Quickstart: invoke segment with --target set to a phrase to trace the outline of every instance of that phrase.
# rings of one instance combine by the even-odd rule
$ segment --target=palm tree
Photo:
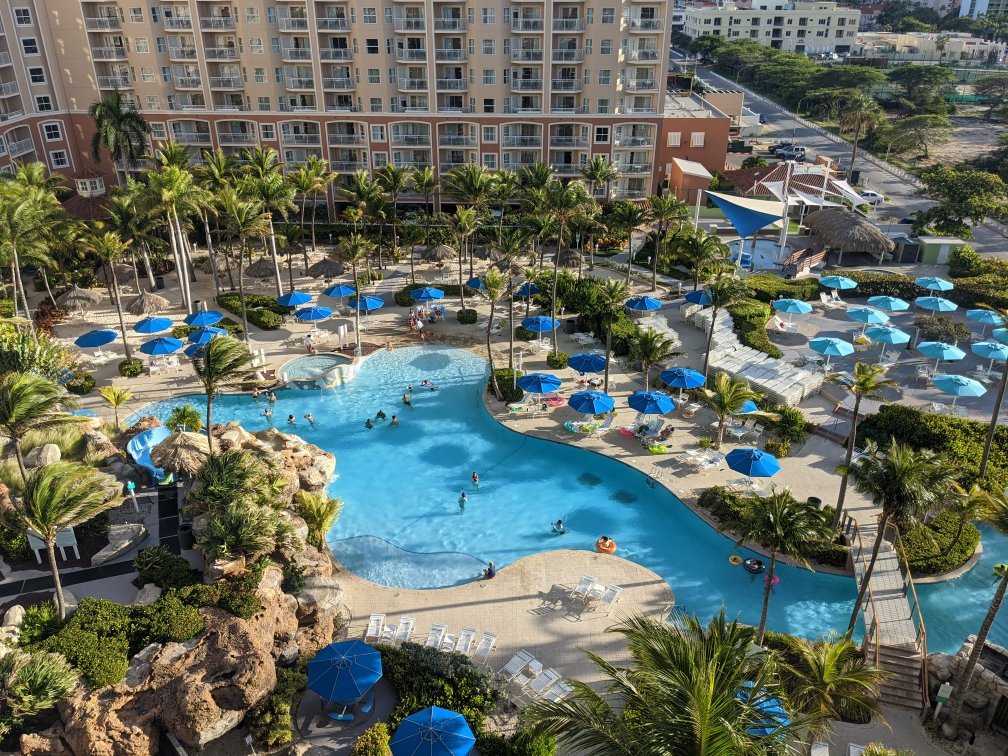
[[[214,454],[213,441],[212,408],[215,395],[223,388],[237,382],[249,372],[248,367],[253,360],[253,356],[247,345],[229,336],[220,336],[213,339],[204,346],[201,359],[193,361],[194,370],[206,393],[206,428],[210,457]]]
[[[328,187],[335,175],[329,172],[327,162],[317,155],[311,155],[305,163],[292,173],[288,174],[287,179],[301,197],[300,228],[304,232],[305,213],[308,197],[312,199],[311,231],[312,245],[312,253],[316,251],[315,227],[316,223],[316,209],[315,204],[317,196],[326,192]],[[307,249],[303,247],[303,260],[306,272],[308,267]],[[290,285],[293,291],[293,280]]]
[[[95,131],[91,140],[92,158],[100,163],[102,147],[108,151],[113,161],[118,162],[125,159],[130,167],[134,166],[145,153],[147,140],[150,133],[150,126],[146,120],[127,100],[121,91],[117,89],[89,107],[88,113],[95,123]]]
[[[994,500],[979,484],[974,483],[968,491],[964,489],[957,483],[952,486],[952,494],[945,503],[943,509],[957,519],[957,530],[955,535],[946,547],[942,554],[944,556],[948,555],[961,538],[966,523],[974,521],[983,521],[995,505]]]
[[[711,266],[726,259],[728,252],[727,246],[723,244],[718,236],[714,234],[709,234],[696,227],[695,229],[682,229],[674,235],[671,253],[671,258],[684,262],[692,272],[695,292],[699,287],[700,279]]]
[[[455,209],[455,213],[451,216],[450,220],[458,240],[458,280],[461,306],[462,310],[466,309],[463,265],[467,243],[479,226],[479,220],[476,210],[471,207],[465,207],[458,205]]]
[[[340,241],[336,251],[337,256],[344,262],[351,265],[352,273],[355,287],[358,286],[358,265],[362,262],[366,262],[374,247],[372,243],[359,233],[354,232]],[[356,354],[361,354],[360,321],[360,306],[355,309],[355,322]],[[358,296],[361,295],[358,287]]]
[[[118,233],[122,239],[130,241],[133,252],[139,252],[144,268],[144,274],[151,289],[155,286],[155,279],[149,253],[153,249],[161,249],[164,243],[161,237],[155,230],[149,210],[145,205],[145,193],[140,184],[128,178],[126,184],[109,196],[105,209],[107,214],[106,227]]]
[[[195,212],[200,205],[209,203],[210,197],[204,190],[195,184],[193,176],[190,172],[169,164],[160,170],[148,173],[148,189],[156,212],[163,212],[168,229],[171,248],[184,305],[188,312],[192,312],[192,303],[187,266],[187,249],[188,241],[183,228],[182,217],[191,212]]]
[[[761,499],[758,505],[754,507],[739,532],[736,548],[748,542],[759,543],[770,552],[770,561],[764,580],[761,616],[757,637],[757,644],[762,645],[765,634],[769,601],[772,590],[777,557],[783,555],[811,570],[806,556],[812,548],[833,535],[826,516],[816,505],[807,501],[798,502],[793,496],[790,489],[773,490],[770,496]]]
[[[1008,384],[1008,369],[1002,371],[1002,376],[985,440],[979,468],[979,477],[983,480],[986,476],[994,436],[997,428],[1002,405]],[[996,310],[1004,322],[1008,322],[1008,311]]]
[[[657,291],[657,275],[659,255],[664,256],[668,232],[674,222],[678,222],[680,230],[684,222],[689,216],[689,210],[685,203],[681,202],[672,194],[652,198],[650,210],[652,221],[657,224],[655,243],[655,248],[652,258],[652,291]],[[659,251],[659,244],[663,246]]]
[[[177,143],[162,143],[157,149],[154,156],[156,161],[163,167],[173,166],[180,169],[187,170],[191,169],[192,156],[187,147]]]
[[[0,431],[12,441],[13,449],[23,481],[28,475],[21,447],[26,436],[33,432],[79,423],[82,418],[68,414],[68,410],[76,408],[77,403],[64,389],[48,379],[29,373],[11,372],[0,375]]]
[[[226,190],[219,197],[224,225],[229,232],[238,238],[239,257],[238,274],[238,288],[244,338],[248,343],[249,331],[245,298],[244,279],[245,262],[248,256],[248,240],[250,236],[263,236],[268,230],[268,217],[259,201],[242,199],[235,190]]]
[[[940,504],[951,489],[954,479],[954,469],[942,462],[931,450],[916,450],[893,439],[883,454],[873,440],[868,442],[863,456],[841,471],[853,479],[855,490],[870,497],[875,506],[881,509],[877,532],[870,560],[862,577],[858,595],[849,621],[848,632],[854,631],[887,527],[891,524],[898,528],[910,525]]]
[[[617,200],[612,207],[612,218],[618,228],[628,236],[628,259],[626,283],[630,285],[633,265],[633,252],[632,245],[634,232],[646,225],[650,222],[650,215],[648,210],[641,205],[627,200]]]
[[[859,646],[847,636],[821,638],[814,641],[792,636],[788,638],[787,662],[782,669],[782,677],[796,710],[811,716],[807,740],[808,752],[814,742],[829,734],[832,720],[859,721],[880,720],[881,714],[878,690],[885,678],[885,672],[867,661]]]
[[[297,209],[293,199],[297,191],[278,171],[259,177],[250,178],[247,185],[248,193],[260,201],[267,217],[267,230],[275,275],[275,285],[278,298],[283,294],[278,259],[275,228],[272,220],[275,213],[286,219],[288,212]],[[288,258],[288,266],[292,289],[293,287],[291,257]]]
[[[57,610],[60,620],[66,619],[66,607],[55,555],[55,544],[58,531],[76,526],[121,503],[121,497],[114,492],[118,487],[112,486],[94,469],[78,463],[62,461],[36,468],[26,479],[21,501],[15,504],[14,512],[23,527],[33,530],[46,545],[49,558],[49,564],[55,586]]]
[[[454,200],[471,208],[477,215],[477,224],[482,223],[482,216],[493,196],[495,185],[495,179],[488,169],[481,165],[468,164],[452,169],[444,180],[444,193]],[[474,264],[472,248],[469,252],[469,278],[474,276]],[[460,246],[460,255],[462,250]]]
[[[494,181],[492,191],[492,199],[496,204],[499,212],[498,223],[498,234],[502,233],[505,215],[510,203],[516,196],[519,186],[519,177],[515,171],[504,169],[494,174]]]
[[[494,319],[498,302],[509,290],[506,280],[501,272],[492,266],[483,278],[483,294],[490,303],[490,311],[486,337],[486,345],[491,374],[491,388],[496,398],[501,400],[501,393],[497,381],[496,372],[491,343]]]
[[[959,672],[953,681],[953,688],[948,707],[947,728],[955,728],[961,715],[962,704],[969,690],[971,682],[991,628],[996,618],[1008,587],[1008,571],[1004,571],[992,599],[987,612],[978,632],[966,664],[959,668]],[[1003,491],[989,495],[988,505],[982,519],[1004,534],[1008,534],[1008,499]]]
[[[0,708],[3,712],[0,722],[0,737],[6,737],[12,729],[19,728],[28,720],[45,711],[54,707],[58,702],[67,697],[79,682],[79,675],[61,654],[38,651],[26,652],[11,650],[0,659]]]
[[[709,284],[706,291],[710,301],[711,315],[711,324],[707,336],[705,352],[703,373],[706,379],[708,374],[710,353],[719,310],[728,308],[746,296],[747,292],[747,284],[732,273],[721,273]]]
[[[122,386],[110,385],[99,387],[99,392],[105,401],[113,408],[114,414],[114,420],[116,431],[121,429],[119,419],[119,409],[127,404],[133,397],[133,392],[128,388]]]
[[[623,309],[630,291],[629,287],[624,281],[613,279],[605,279],[597,291],[599,316],[605,328],[606,336],[606,349],[605,353],[606,361],[604,375],[604,391],[609,392],[609,370],[612,348],[612,328]]]
[[[296,509],[298,514],[305,522],[308,528],[307,542],[320,551],[324,551],[326,543],[326,535],[341,512],[344,503],[338,498],[330,498],[322,493],[313,493],[305,491],[298,491],[295,497]]]
[[[704,402],[712,409],[718,417],[718,427],[715,447],[720,449],[723,442],[724,429],[728,418],[740,411],[747,401],[756,401],[763,396],[752,390],[747,382],[733,377],[725,373],[719,373],[714,377],[713,389],[703,388],[701,396]],[[747,413],[747,417],[755,417],[772,420],[776,420],[780,417],[774,413],[760,411]]]
[[[584,213],[585,207],[594,202],[589,195],[585,184],[580,181],[572,181],[565,184],[557,180],[549,182],[545,190],[545,205],[543,209],[557,224],[557,245],[553,260],[553,276],[551,298],[551,317],[555,322],[557,315],[557,295],[560,255],[564,248],[567,232],[574,221]],[[552,329],[553,355],[558,354],[558,329]]]
[[[543,189],[553,180],[555,172],[551,165],[547,163],[540,162],[530,166],[524,166],[519,169],[519,182],[522,188],[527,192],[534,189]]]
[[[851,179],[857,154],[859,138],[872,131],[884,118],[883,112],[876,100],[862,93],[844,98],[836,113],[837,122],[842,130],[852,130],[853,134],[849,168],[846,178]]]
[[[426,166],[426,167],[415,170],[412,177],[414,189],[424,197],[425,207],[428,213],[432,215],[434,211],[433,202],[434,195],[438,186],[437,178],[432,166]]]
[[[30,261],[36,264],[51,265],[48,253],[49,240],[47,229],[55,218],[55,206],[59,205],[52,193],[39,188],[27,187],[12,181],[0,183],[0,261],[9,268],[16,293],[14,299],[16,304],[19,294],[26,318],[34,334],[34,327],[21,270],[23,264]]]
[[[90,252],[103,261],[109,270],[109,289],[110,297],[115,306],[120,326],[126,360],[132,360],[132,354],[125,325],[122,303],[119,291],[119,285],[116,268],[118,263],[124,256],[129,246],[129,241],[124,242],[116,232],[110,231],[101,232],[95,231],[86,241],[86,245]]]
[[[644,386],[645,390],[649,390],[649,379],[650,369],[655,365],[679,353],[675,351],[675,343],[663,334],[648,327],[647,331],[639,332],[631,342],[630,351],[630,358],[641,362]]]
[[[581,168],[581,175],[588,184],[591,195],[594,199],[600,188],[605,187],[605,203],[608,204],[610,197],[611,185],[619,176],[618,168],[604,155],[598,154],[592,156],[588,163]]]
[[[755,631],[737,622],[726,622],[724,610],[705,627],[692,615],[672,624],[636,615],[607,630],[625,636],[632,660],[629,668],[617,668],[596,654],[585,652],[604,677],[603,695],[596,688],[573,679],[574,695],[556,703],[539,698],[524,709],[523,716],[533,731],[556,737],[565,752],[584,754],[688,754],[697,756],[768,753],[807,723],[805,718],[792,715],[767,735],[760,734],[767,718],[762,709],[770,698],[786,700],[778,679],[775,655],[751,652]]]
[[[182,432],[186,431],[195,433],[200,431],[203,426],[203,421],[202,416],[197,408],[191,404],[186,404],[174,407],[165,421],[165,426],[169,428],[172,432]]]
[[[393,241],[392,256],[393,260],[398,259],[398,197],[409,189],[412,184],[413,176],[413,170],[408,167],[388,163],[376,172],[376,178],[380,187],[389,196],[392,206],[392,223]],[[411,253],[410,258],[412,276],[415,282],[415,274],[413,274],[413,257]]]
[[[884,391],[896,388],[898,385],[896,381],[884,378],[885,369],[878,365],[857,362],[854,368],[853,374],[838,373],[828,376],[826,380],[832,383],[843,386],[853,394],[855,399],[847,443],[847,449],[843,469],[847,471],[850,467],[856,443],[856,436],[862,400],[884,401]],[[844,507],[846,490],[848,485],[848,475],[843,472],[839,491],[833,523],[834,528],[839,527]]]

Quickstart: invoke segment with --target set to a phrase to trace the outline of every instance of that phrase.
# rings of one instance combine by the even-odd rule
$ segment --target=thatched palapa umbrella
[[[824,208],[807,215],[803,223],[828,246],[842,254],[846,252],[867,254],[878,257],[881,263],[885,253],[891,252],[895,247],[894,242],[872,222],[866,218],[845,208]]]
[[[139,316],[143,316],[156,314],[170,308],[171,302],[166,298],[145,290],[129,301],[126,306],[126,310],[130,313]]]
[[[577,250],[568,249],[559,253],[558,262],[558,267],[571,269],[579,267],[581,260],[581,255]]]
[[[267,279],[275,276],[275,269],[272,260],[266,257],[262,257],[255,261],[246,268],[245,273],[254,278]]]
[[[423,258],[426,262],[443,262],[455,257],[457,252],[451,247],[444,244],[439,244],[425,251]]]
[[[81,288],[75,285],[57,298],[57,304],[68,309],[76,309],[81,311],[90,305],[97,304],[101,299],[101,294],[97,290]]]
[[[150,458],[153,464],[166,470],[182,473],[192,476],[198,473],[204,465],[209,455],[209,447],[207,437],[203,434],[181,431],[172,434],[151,450]]]
[[[316,278],[329,279],[343,275],[346,271],[346,265],[340,261],[329,258],[323,258],[309,267],[307,272],[309,276]]]
[[[522,265],[516,261],[510,261],[503,259],[495,262],[491,265],[503,273],[520,274],[525,270]]]

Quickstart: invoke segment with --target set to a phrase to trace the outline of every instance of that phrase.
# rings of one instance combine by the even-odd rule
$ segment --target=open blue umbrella
[[[385,302],[379,297],[365,295],[361,297],[352,297],[348,303],[351,308],[358,308],[362,312],[368,313],[379,309],[384,306]]]
[[[190,343],[204,345],[217,336],[226,335],[227,331],[224,329],[212,326],[199,328],[189,333],[187,340]]]
[[[865,329],[865,335],[872,340],[883,344],[879,359],[881,361],[885,354],[885,349],[886,345],[890,345],[905,344],[909,342],[911,337],[909,333],[890,325],[878,325]]]
[[[922,288],[932,291],[948,291],[954,289],[954,284],[948,280],[938,277],[920,277],[915,280],[915,283]]]
[[[150,335],[163,332],[171,329],[173,324],[170,319],[161,317],[148,317],[139,321],[133,326],[132,330],[138,333]]]
[[[597,415],[605,413],[614,409],[615,403],[612,397],[603,392],[597,391],[580,391],[570,396],[568,400],[568,404],[573,410],[584,414]]]
[[[475,737],[465,718],[460,714],[434,706],[411,715],[402,720],[389,743],[392,756],[469,756],[475,745]]]
[[[99,348],[116,340],[118,337],[116,332],[108,329],[100,329],[90,331],[78,337],[74,342],[76,346],[84,348]]]
[[[539,287],[535,284],[530,282],[526,282],[514,291],[514,296],[526,298],[534,295],[539,292]]]
[[[744,683],[744,689],[736,693],[736,698],[750,704],[764,719],[753,727],[746,730],[747,734],[762,737],[771,737],[782,728],[790,725],[791,720],[779,699],[771,697],[763,691],[754,694],[755,685],[752,681]]]
[[[944,392],[954,396],[953,405],[954,406],[959,397],[978,397],[986,394],[986,388],[979,382],[971,378],[960,375],[949,374],[936,377],[933,381],[935,387]]]
[[[945,298],[936,296],[923,296],[915,299],[915,305],[928,310],[940,312],[950,312],[957,310],[957,305],[953,302]]]
[[[657,299],[647,296],[634,297],[626,301],[625,306],[631,310],[640,311],[652,311],[661,309],[662,303]]]
[[[224,315],[217,311],[209,311],[205,310],[193,313],[187,316],[184,320],[184,324],[195,327],[200,327],[214,325],[223,319]]]
[[[672,368],[661,373],[659,377],[662,382],[671,387],[682,389],[692,389],[701,387],[705,385],[706,381],[702,373],[688,368]]]
[[[863,323],[865,326],[870,325],[887,323],[890,319],[888,315],[880,310],[869,307],[851,307],[846,312],[847,316],[852,320]]]
[[[628,397],[628,405],[633,409],[644,414],[664,414],[675,409],[675,404],[673,400],[665,394],[654,391],[639,391],[632,394]]]
[[[557,391],[561,385],[561,380],[554,375],[542,373],[530,373],[520,377],[517,381],[517,385],[524,391],[535,394],[544,394]]]
[[[853,345],[840,339],[832,337],[821,337],[816,339],[812,339],[809,343],[810,348],[814,351],[826,357],[825,369],[828,369],[831,357],[844,357],[853,353],[854,349]]]
[[[1002,343],[991,341],[975,342],[971,345],[971,351],[981,357],[987,359],[991,360],[989,371],[993,369],[993,363],[996,361],[1004,362],[1008,361],[1008,345]]]
[[[830,275],[819,279],[819,284],[828,288],[836,290],[849,290],[857,287],[857,282],[848,277],[837,275]]]
[[[328,287],[321,292],[326,296],[342,299],[346,297],[355,295],[357,292],[355,288],[349,285],[343,283],[339,283]]]
[[[481,278],[474,276],[467,281],[465,285],[468,287],[478,291],[481,291],[485,289],[485,286]]]
[[[986,309],[972,309],[966,311],[965,315],[969,320],[981,324],[981,337],[982,337],[988,325],[999,326],[1004,325],[1003,318],[996,312]]]
[[[1008,344],[1008,328],[1002,327],[992,330],[992,337],[1000,342]]]
[[[306,304],[312,300],[311,294],[294,290],[277,298],[277,303],[282,306],[291,307],[297,307],[301,305]]]
[[[522,327],[530,331],[540,333],[551,332],[559,327],[559,320],[546,316],[540,315],[527,317],[522,320]]]
[[[331,644],[322,649],[308,662],[307,669],[308,688],[320,695],[325,701],[332,701],[349,705],[357,701],[381,678],[383,674],[380,651],[358,640],[351,640]]]
[[[966,356],[964,351],[954,345],[943,342],[933,341],[922,342],[916,347],[919,352],[925,356],[936,360],[935,370],[938,370],[938,365],[941,360],[954,361],[962,360]]]
[[[726,455],[726,462],[729,468],[750,477],[773,477],[781,468],[775,456],[753,447],[741,447],[733,450]]]
[[[568,367],[580,373],[596,373],[605,371],[606,357],[592,353],[579,353],[570,356],[567,361]]]
[[[739,409],[731,414],[736,415],[747,415],[755,412],[759,412],[759,408],[753,400],[745,400]]]
[[[438,300],[444,297],[444,291],[431,287],[421,287],[410,292],[410,297],[416,301],[431,301]]]
[[[711,298],[706,290],[698,290],[689,292],[685,296],[685,300],[690,303],[699,305],[703,307],[711,306],[712,302]]]
[[[145,342],[140,347],[140,351],[145,354],[154,355],[161,355],[170,354],[180,350],[185,345],[182,341],[178,339],[170,337],[158,337]]]
[[[205,344],[191,344],[185,348],[184,353],[186,356],[192,359],[201,359],[205,356],[206,346]]]
[[[892,311],[904,311],[909,309],[910,304],[901,298],[885,295],[869,297],[866,304],[878,309]]]
[[[808,303],[804,301],[796,299],[785,298],[772,301],[772,306],[775,311],[788,314],[788,321],[790,324],[793,314],[807,314],[812,312],[812,306]]]

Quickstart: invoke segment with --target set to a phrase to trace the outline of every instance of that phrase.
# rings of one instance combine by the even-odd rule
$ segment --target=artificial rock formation
[[[986,669],[980,661],[974,671],[969,690],[964,700],[959,727],[965,731],[975,732],[988,726],[993,717],[998,703],[1003,696],[1008,698],[1008,681]],[[941,653],[928,654],[928,676],[930,698],[934,700],[942,683],[952,682],[964,667],[976,641],[976,635],[969,635],[957,653],[953,656]],[[988,641],[985,647],[1008,657],[1008,650]]]

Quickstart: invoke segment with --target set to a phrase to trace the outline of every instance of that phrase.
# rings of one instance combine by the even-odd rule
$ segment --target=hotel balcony
[[[552,52],[552,62],[579,62],[583,61],[584,53],[583,49],[577,48],[579,49],[554,49]]]
[[[244,88],[244,82],[240,76],[219,76],[215,77],[211,76],[209,80],[210,89],[227,90],[232,90]]]
[[[426,79],[408,78],[404,77],[398,79],[398,87],[399,91],[426,91],[428,88],[428,80]]]
[[[289,62],[293,62],[310,61],[312,58],[312,51],[310,48],[286,47],[282,49],[282,60]]]
[[[561,91],[580,92],[582,89],[582,83],[580,79],[570,78],[551,79],[551,89],[555,91]]]
[[[169,18],[164,18],[163,21],[165,29],[172,30],[189,30],[193,29],[193,25],[192,18],[187,16],[176,16]]]
[[[462,48],[440,48],[435,51],[435,62],[465,62],[467,59],[467,51]]]
[[[467,91],[469,82],[467,78],[439,78],[437,81],[437,91]]]
[[[507,106],[505,109],[505,113],[509,114],[528,115],[540,115],[544,112],[541,106],[528,107],[518,106]]]
[[[641,33],[650,34],[661,30],[661,21],[657,19],[636,19],[629,22],[629,30],[633,33]]]
[[[218,133],[218,142],[222,145],[244,145],[255,144],[257,141],[256,135],[252,132],[238,131],[222,131]]]
[[[352,77],[328,77],[323,79],[323,89],[329,91],[353,91],[357,85]]]
[[[133,84],[129,76],[121,75],[115,76],[97,76],[98,85],[100,89],[119,89],[132,88]]]
[[[404,146],[408,147],[417,146],[429,146],[431,143],[431,138],[429,134],[425,133],[392,133],[390,136],[390,144],[393,146]]]
[[[634,92],[653,91],[657,89],[657,80],[653,79],[628,79],[623,81],[623,86],[626,91]]]
[[[557,174],[564,175],[579,175],[583,166],[577,163],[566,163],[562,162],[560,163],[551,163],[552,167]]]
[[[653,137],[646,135],[617,135],[615,138],[615,147],[620,148],[647,147],[653,146]]]
[[[402,48],[395,51],[395,58],[397,62],[425,62],[427,59],[427,51],[424,47],[419,49],[413,48]]]
[[[314,90],[314,79],[311,77],[287,77],[286,82],[286,87],[290,90]]]
[[[552,28],[553,32],[581,32],[585,31],[585,23],[584,19],[572,19],[561,18],[553,20]]]
[[[512,91],[541,91],[543,87],[543,79],[512,78],[511,83],[511,87]]]
[[[543,49],[518,49],[512,48],[511,55],[511,60],[516,63],[533,62],[542,62],[544,53]]]
[[[12,60],[10,54],[7,52],[0,52],[0,65],[5,66],[12,65]]]
[[[652,163],[615,163],[616,167],[620,174],[628,175],[629,174],[640,174],[651,173],[652,169]]]
[[[304,134],[306,133],[291,133],[281,131],[280,140],[281,144],[288,145],[315,146],[321,145],[321,135],[318,133]]]
[[[465,134],[438,134],[438,142],[441,147],[474,147],[478,145],[478,141],[476,137]]]
[[[321,31],[349,31],[349,26],[348,18],[343,17],[320,17],[316,18],[316,28]]]
[[[203,30],[234,30],[236,27],[235,18],[228,16],[210,16],[210,17],[200,17],[200,28]]]
[[[365,145],[367,140],[365,136],[357,134],[341,133],[328,133],[327,140],[330,145]]]
[[[424,18],[414,18],[396,18],[394,21],[394,30],[397,32],[411,32],[424,31],[426,27]]]
[[[239,56],[237,47],[205,47],[204,54],[208,61],[223,60],[237,60]]]
[[[171,140],[176,143],[186,145],[212,145],[212,140],[210,132],[184,131],[179,131],[171,133]]]
[[[657,61],[659,58],[659,53],[657,48],[641,48],[627,51],[627,60],[632,61]]]
[[[319,49],[319,59],[322,61],[348,61],[352,59],[352,51],[348,48],[323,47]]]
[[[329,166],[332,171],[351,173],[361,170],[368,170],[367,161],[359,160],[349,160],[329,161]]]
[[[518,18],[512,20],[512,31],[520,33],[540,33],[544,31],[544,18]]]
[[[502,144],[504,148],[542,147],[542,135],[507,135],[502,137]]]
[[[307,31],[309,27],[307,17],[282,17],[278,19],[279,31],[294,32]]]
[[[197,51],[195,47],[184,46],[169,46],[168,51],[169,59],[173,61],[192,61],[197,59]],[[123,54],[120,59],[125,59],[127,55]]]
[[[202,83],[200,77],[196,76],[184,76],[180,77],[176,77],[174,83],[176,89],[187,90],[198,89],[202,89]]]
[[[434,32],[456,32],[465,31],[467,27],[466,23],[466,19],[460,18],[434,18]]]
[[[128,56],[125,48],[118,46],[104,46],[100,47],[92,47],[91,50],[93,60],[98,61],[109,61],[126,60]]]
[[[19,93],[18,85],[16,81],[0,83],[0,97],[8,97],[16,95]]]
[[[589,139],[571,135],[550,135],[549,144],[551,148],[567,148],[584,149],[589,147]]]
[[[8,144],[7,149],[9,156],[12,158],[32,152],[35,150],[33,139],[29,138],[24,139]]]
[[[98,17],[94,18],[85,18],[85,28],[89,31],[112,31],[121,29],[122,23],[118,17]]]

